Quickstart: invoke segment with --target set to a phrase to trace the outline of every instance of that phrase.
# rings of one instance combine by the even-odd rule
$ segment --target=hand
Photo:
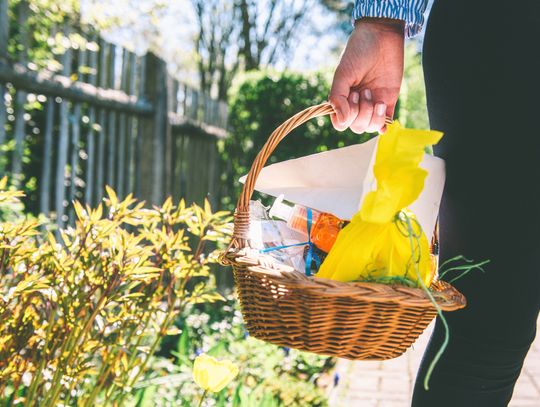
[[[350,127],[352,131],[356,133],[384,131],[385,123],[385,116],[393,117],[395,107],[398,97],[403,75],[404,53],[404,22],[400,20],[394,20],[381,18],[362,18],[356,22],[354,30],[350,37],[335,73],[329,99],[337,114],[330,115],[335,130],[342,131]]]

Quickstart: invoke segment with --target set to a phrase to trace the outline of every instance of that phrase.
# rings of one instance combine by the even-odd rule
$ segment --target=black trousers
[[[413,407],[502,407],[508,405],[525,357],[534,336],[540,305],[540,128],[537,123],[540,116],[540,2],[536,0],[436,0],[427,27],[423,57],[430,125],[446,134],[435,152],[446,160],[447,178],[441,212],[441,261],[461,254],[476,261],[491,259],[486,272],[467,276],[454,284],[468,298],[468,306],[463,310],[445,314],[450,326],[451,343],[433,373],[429,392],[423,389],[424,375],[443,338],[442,324],[438,321],[420,369],[413,397]]]

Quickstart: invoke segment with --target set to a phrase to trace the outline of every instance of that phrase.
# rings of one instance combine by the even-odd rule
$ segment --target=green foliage
[[[228,189],[222,196],[238,196],[240,189],[237,181],[240,176],[246,174],[253,160],[274,129],[287,119],[307,107],[324,102],[327,98],[329,90],[329,79],[321,74],[307,75],[289,72],[278,73],[260,72],[253,72],[246,75],[232,98],[230,105],[230,137],[226,139],[222,147],[222,156],[226,170],[222,178]],[[349,130],[341,133],[334,130],[328,117],[321,117],[312,120],[294,131],[284,139],[270,159],[270,163],[359,143],[372,138],[370,134],[358,135]],[[229,197],[222,203],[230,209],[233,203]]]
[[[401,124],[405,127],[409,128],[428,129],[429,125],[427,110],[424,81],[423,70],[421,64],[421,55],[416,51],[417,43],[412,41],[407,43],[405,50],[405,64],[404,77],[400,94],[398,118]]]
[[[16,58],[22,53],[26,53],[28,60],[33,62],[33,67],[40,67],[55,70],[59,69],[58,63],[54,61],[53,54],[61,54],[68,48],[78,48],[87,43],[81,44],[82,39],[80,35],[73,34],[66,37],[59,31],[64,26],[70,25],[77,26],[80,12],[80,0],[66,0],[62,1],[52,0],[20,0],[9,2],[9,9],[10,31],[8,50],[11,57]],[[28,19],[21,25],[18,17],[25,6],[28,11]],[[22,44],[26,43],[21,37],[26,32],[28,36],[28,46],[25,50]]]
[[[176,332],[172,322],[191,304],[221,300],[214,290],[210,267],[217,262],[218,252],[216,246],[225,242],[230,234],[230,215],[226,212],[213,213],[208,203],[202,208],[195,205],[189,207],[182,201],[176,206],[168,198],[161,207],[146,209],[130,196],[121,202],[109,187],[108,198],[94,210],[75,202],[77,225],[61,231],[62,245],[52,234],[44,235],[40,232],[40,222],[31,218],[0,223],[0,405],[18,404],[47,406],[66,405],[90,406],[116,403],[120,405],[147,372],[150,361],[163,337]],[[4,178],[0,184],[0,204],[17,204],[20,193],[5,190],[6,182]]]
[[[14,222],[24,217],[24,206],[19,200],[25,195],[20,191],[15,190],[12,188],[8,190],[8,179],[5,175],[0,181],[0,222],[4,222],[9,221]]]
[[[327,402],[324,390],[317,379],[322,375],[328,375],[335,363],[334,359],[275,346],[247,336],[242,321],[241,315],[236,302],[232,296],[218,306],[213,304],[191,305],[187,308],[186,316],[179,319],[177,324],[180,334],[166,338],[160,358],[154,359],[154,369],[146,381],[141,384],[140,399],[146,402],[141,405],[164,406],[172,402],[180,406],[192,406],[192,400],[200,396],[200,389],[190,380],[192,361],[198,353],[206,353],[219,359],[230,359],[239,365],[240,373],[233,383],[218,394],[208,396],[214,401],[207,405],[242,407],[326,406]]]

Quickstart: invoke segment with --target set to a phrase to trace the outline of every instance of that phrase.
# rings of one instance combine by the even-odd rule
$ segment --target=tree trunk
[[[252,22],[250,21],[249,8],[246,0],[240,0],[239,5],[242,22],[242,28],[241,35],[243,42],[242,48],[240,50],[240,54],[244,57],[245,63],[245,70],[247,71],[251,70],[258,69],[258,64],[253,55],[252,48],[251,36],[251,32]]]

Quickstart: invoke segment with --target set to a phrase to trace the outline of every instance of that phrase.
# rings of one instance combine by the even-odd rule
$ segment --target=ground
[[[431,325],[418,340],[414,346],[402,356],[392,360],[381,362],[355,361],[339,360],[337,367],[341,382],[331,395],[330,400],[330,406],[335,407],[409,407],[414,380],[423,352],[428,342],[432,327]],[[516,385],[513,398],[508,407],[540,407],[540,335],[538,335],[530,350],[520,377]],[[540,333],[540,319],[538,327]]]

